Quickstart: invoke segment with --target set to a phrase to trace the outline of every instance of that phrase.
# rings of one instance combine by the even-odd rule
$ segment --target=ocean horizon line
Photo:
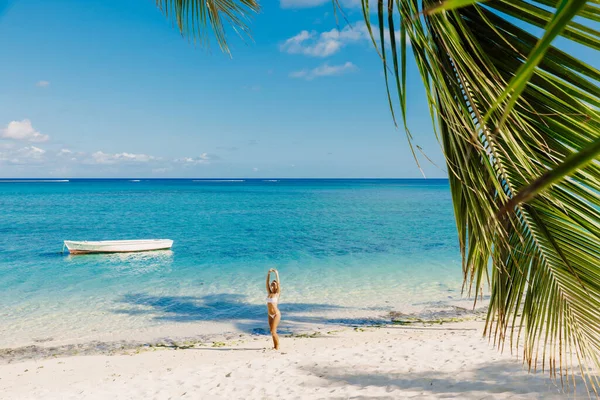
[[[272,181],[274,180],[289,181],[367,181],[371,180],[384,181],[448,181],[448,178],[380,178],[376,177],[358,178],[330,178],[326,177],[316,178],[294,178],[272,177],[214,177],[210,178],[200,177],[189,177],[159,178],[155,177],[151,178],[143,177],[59,177],[55,178],[39,177],[17,178],[14,177],[6,178],[1,177],[0,181],[27,181],[48,182],[89,181],[135,181],[139,180],[152,181],[165,181],[169,180],[192,181]]]

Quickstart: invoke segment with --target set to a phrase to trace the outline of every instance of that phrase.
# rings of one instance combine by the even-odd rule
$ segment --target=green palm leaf
[[[427,92],[432,117],[446,157],[462,254],[466,288],[472,293],[479,293],[486,279],[490,280],[491,291],[486,330],[500,347],[507,341],[520,349],[531,368],[540,363],[554,373],[568,374],[568,369],[577,364],[593,390],[599,382],[589,368],[600,368],[600,168],[597,158],[600,153],[600,90],[597,85],[600,71],[551,46],[552,39],[560,35],[595,49],[600,48],[600,34],[583,21],[597,21],[600,11],[592,2],[499,0],[476,4],[472,1],[450,0],[446,1],[388,0],[386,7],[379,7],[379,21],[391,20],[390,13],[399,14],[401,23],[410,38],[412,50]],[[404,83],[407,48],[395,46],[393,40],[388,47],[392,55],[382,55],[385,70],[389,59],[393,59],[401,114],[405,114],[406,87]],[[541,41],[513,23],[514,19],[548,28]],[[381,30],[395,28],[378,23]],[[557,7],[552,13],[548,6]]]
[[[229,49],[227,43],[224,22],[241,34],[249,36],[249,29],[246,23],[251,12],[258,12],[260,8],[256,0],[156,0],[156,4],[164,14],[176,24],[182,35],[199,41],[201,45],[207,46],[210,41],[208,32],[212,31],[218,44],[223,51],[229,54]]]

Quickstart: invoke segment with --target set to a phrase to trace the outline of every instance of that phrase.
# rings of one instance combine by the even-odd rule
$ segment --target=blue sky
[[[330,0],[296,0],[262,1],[262,12],[251,21],[254,42],[229,35],[233,59],[220,52],[214,43],[210,50],[196,47],[183,39],[156,7],[154,0],[0,0],[0,52],[4,61],[0,65],[0,177],[421,177],[408,146],[403,129],[395,129],[387,104],[380,62],[365,34],[358,0],[342,0],[351,28],[336,24]],[[410,127],[416,142],[439,167],[421,160],[427,177],[445,177],[440,147],[434,136],[420,77],[409,60],[408,74]]]
[[[337,27],[330,1],[308,0],[262,1],[262,12],[251,21],[254,42],[245,42],[230,34],[233,59],[221,53],[214,43],[210,50],[193,46],[181,37],[150,0],[52,0],[13,0],[0,18],[0,52],[4,59],[0,68],[0,177],[416,177],[421,176],[409,150],[403,130],[395,129],[388,109],[380,63],[359,25],[352,29],[341,26],[338,40],[330,41],[326,33]],[[415,73],[411,102],[411,126],[417,141],[440,166],[444,163],[435,137],[418,77]],[[350,22],[361,22],[361,11],[349,0],[345,7]],[[424,162],[427,177],[444,177],[445,171]]]

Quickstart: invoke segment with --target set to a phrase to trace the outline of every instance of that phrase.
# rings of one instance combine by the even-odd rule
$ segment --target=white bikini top
[[[278,302],[278,297],[271,297],[273,298],[267,297],[266,302],[267,300],[267,303],[277,304]]]

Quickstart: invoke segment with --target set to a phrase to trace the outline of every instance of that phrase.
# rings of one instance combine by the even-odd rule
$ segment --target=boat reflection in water
[[[174,252],[171,250],[159,250],[150,252],[124,253],[104,253],[90,254],[85,257],[70,254],[64,258],[74,267],[93,268],[109,270],[118,275],[133,275],[144,274],[159,271],[166,272],[170,271]]]
[[[97,256],[101,256],[106,259],[111,260],[125,262],[141,262],[157,260],[163,259],[164,260],[170,259],[173,255],[173,250],[157,250],[150,252],[144,252],[122,253],[113,253],[97,254]]]

